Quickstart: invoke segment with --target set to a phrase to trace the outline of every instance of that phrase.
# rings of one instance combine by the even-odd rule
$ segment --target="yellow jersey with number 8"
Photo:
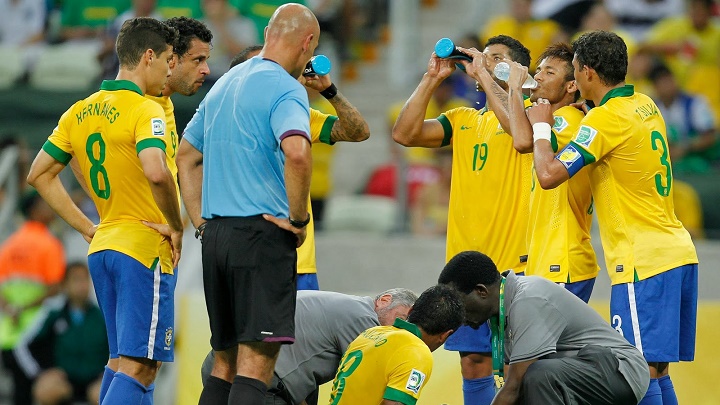
[[[673,176],[664,120],[657,106],[649,96],[634,92],[632,85],[610,90],[599,105],[591,110],[583,120],[572,142],[556,156],[574,174],[573,163],[583,161],[588,171],[608,271],[613,285],[642,280],[683,265],[698,263],[696,251],[689,234],[675,215],[673,201]]]
[[[414,405],[431,375],[433,364],[433,357],[428,347],[421,339],[421,332],[417,326],[397,318],[393,326],[379,326],[368,329],[362,333],[349,345],[342,359],[332,386],[330,405],[355,404],[380,405],[385,399],[407,405]]]
[[[173,273],[170,244],[167,239],[141,222],[167,223],[155,201],[138,155],[145,148],[159,148],[166,152],[166,145],[171,145],[170,135],[165,129],[165,113],[160,105],[144,97],[137,85],[130,81],[118,80],[114,81],[104,81],[99,91],[73,105],[61,118],[58,125],[43,147],[44,151],[61,163],[67,164],[74,156],[77,160],[88,189],[100,215],[100,224],[89,248],[89,254],[103,250],[114,250],[132,257],[149,268],[159,257],[163,273]],[[166,153],[166,162],[169,168],[174,164]]]

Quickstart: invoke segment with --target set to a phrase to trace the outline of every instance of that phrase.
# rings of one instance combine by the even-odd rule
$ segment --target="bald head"
[[[273,60],[279,63],[294,77],[298,77],[302,71],[302,69],[312,56],[314,51],[317,46],[320,33],[319,25],[316,17],[307,7],[296,3],[288,3],[277,8],[265,29],[265,45],[261,54],[265,58]]]

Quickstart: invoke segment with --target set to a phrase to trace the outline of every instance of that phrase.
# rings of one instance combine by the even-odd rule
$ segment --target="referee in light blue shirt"
[[[306,91],[297,79],[318,44],[319,27],[315,16],[305,6],[292,3],[277,8],[266,29],[264,48],[259,55],[232,69],[217,81],[186,128],[177,159],[182,196],[193,224],[197,227],[196,236],[202,239],[204,286],[211,331],[211,345],[216,354],[215,365],[198,404],[262,404],[271,378],[280,345],[294,342],[294,324],[296,276],[296,248],[304,242],[309,217],[307,205],[311,172],[309,106]]]

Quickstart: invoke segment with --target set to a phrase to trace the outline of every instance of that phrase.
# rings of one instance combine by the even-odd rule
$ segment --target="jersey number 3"
[[[106,146],[101,134],[99,133],[93,133],[88,138],[86,144],[86,150],[87,156],[91,164],[89,174],[91,185],[94,192],[99,198],[107,200],[110,195],[110,184],[107,171],[103,164],[105,160],[106,156],[105,150]]]
[[[663,175],[659,173],[655,175],[655,183],[657,191],[661,196],[667,197],[670,193],[672,182],[672,171],[670,163],[668,159],[669,154],[667,144],[661,133],[657,131],[652,131],[651,138],[652,146],[653,150],[659,150],[661,147],[662,154],[660,157],[660,162],[665,168],[665,181],[663,181]]]

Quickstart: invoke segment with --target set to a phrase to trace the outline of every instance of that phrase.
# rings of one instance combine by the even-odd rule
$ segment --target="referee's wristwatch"
[[[197,228],[194,235],[196,239],[202,241],[202,234],[207,224],[207,222],[204,222]]]
[[[310,212],[309,214],[308,212],[307,217],[304,221],[300,221],[289,218],[289,221],[290,225],[298,229],[301,229],[305,227],[310,223],[311,217]]]

